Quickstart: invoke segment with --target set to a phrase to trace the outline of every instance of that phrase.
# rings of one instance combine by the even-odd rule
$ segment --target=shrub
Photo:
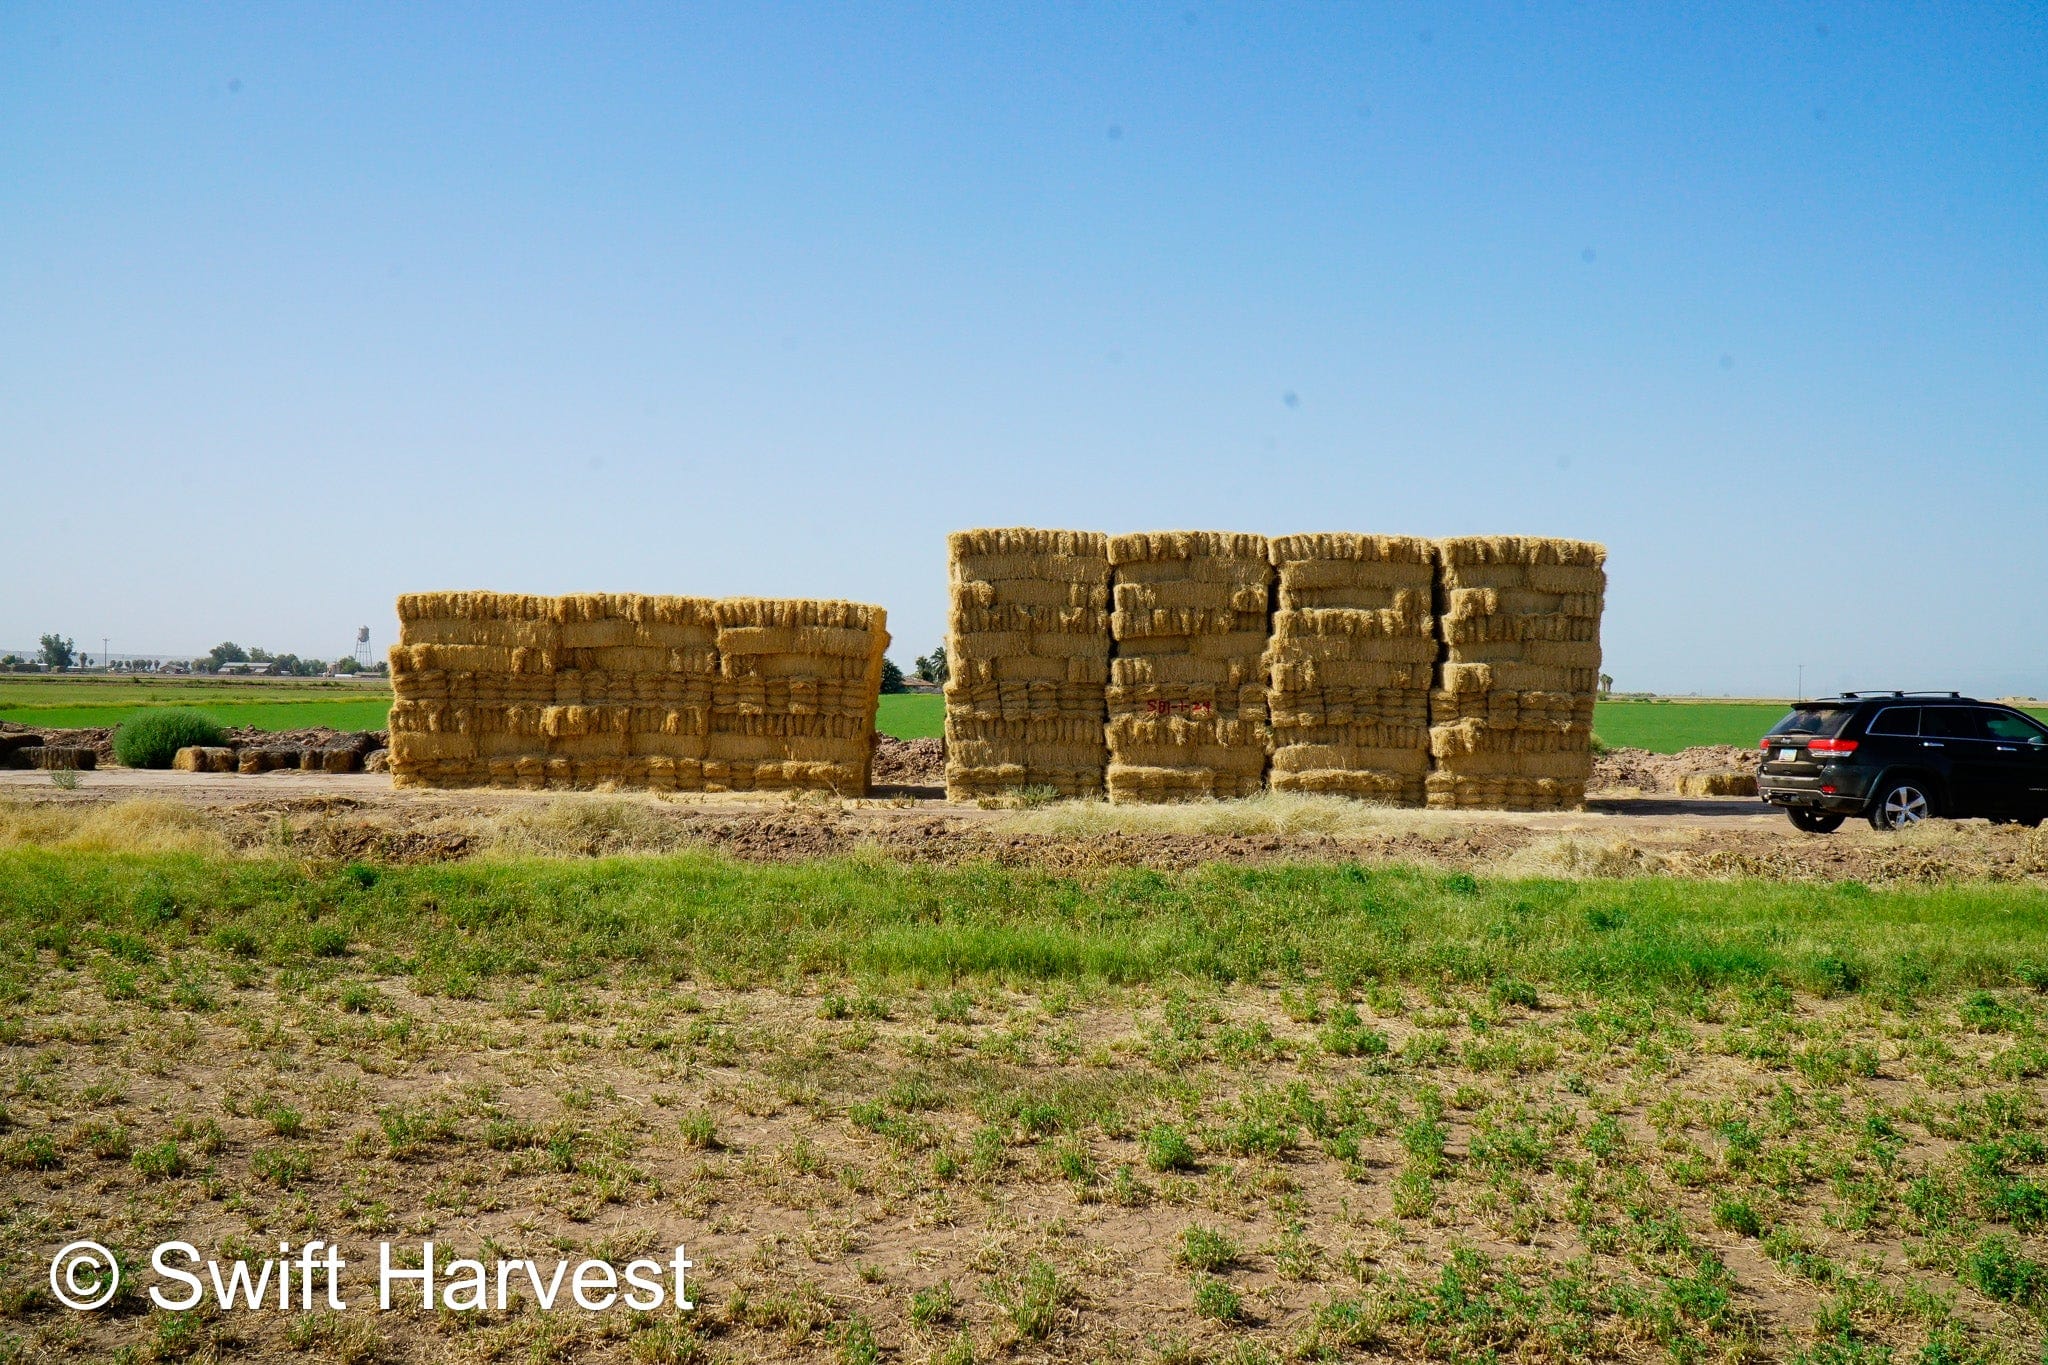
[[[113,737],[113,753],[118,762],[130,768],[169,769],[178,749],[189,746],[219,746],[226,742],[223,728],[202,713],[186,709],[167,708],[148,711],[121,725]]]

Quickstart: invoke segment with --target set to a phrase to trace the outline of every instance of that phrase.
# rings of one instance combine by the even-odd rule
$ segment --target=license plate
[[[1778,751],[1778,761],[1796,761],[1798,754],[1798,750],[1791,748],[1783,748]]]

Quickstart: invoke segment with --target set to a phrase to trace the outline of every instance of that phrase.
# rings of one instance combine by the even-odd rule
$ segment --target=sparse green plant
[[[141,769],[169,769],[179,749],[190,746],[218,747],[226,744],[226,734],[219,724],[202,712],[177,708],[150,708],[116,728],[112,743],[114,758],[125,767]]]

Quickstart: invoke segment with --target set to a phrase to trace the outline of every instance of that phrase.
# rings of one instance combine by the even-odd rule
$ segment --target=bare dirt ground
[[[870,798],[396,790],[382,774],[201,774],[115,769],[80,774],[76,789],[62,790],[40,772],[0,772],[0,809],[82,812],[120,802],[176,803],[230,848],[351,859],[438,861],[506,851],[574,856],[703,848],[750,860],[796,860],[872,850],[906,861],[1076,868],[1141,866],[1178,870],[1208,862],[1317,861],[1399,862],[1491,874],[1623,876],[1656,873],[1895,883],[1974,879],[2048,881],[2048,832],[1970,822],[1933,822],[1907,835],[1881,835],[1854,821],[1829,837],[1799,834],[1778,813],[1755,801],[1613,794],[1591,800],[1584,811],[1539,813],[1414,811],[1329,803],[1294,806],[1229,803],[1202,810],[1063,805],[1031,810],[990,809],[946,802],[940,787],[883,786]]]

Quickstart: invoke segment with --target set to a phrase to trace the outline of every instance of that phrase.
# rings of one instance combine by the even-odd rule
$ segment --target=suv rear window
[[[1767,733],[1771,735],[1802,735],[1820,737],[1834,737],[1843,729],[1854,712],[1852,707],[1821,706],[1803,706],[1794,709]]]
[[[1877,712],[1867,728],[1867,733],[1873,735],[1902,736],[1916,736],[1920,733],[1921,719],[1921,709],[1917,707],[1886,707]]]

